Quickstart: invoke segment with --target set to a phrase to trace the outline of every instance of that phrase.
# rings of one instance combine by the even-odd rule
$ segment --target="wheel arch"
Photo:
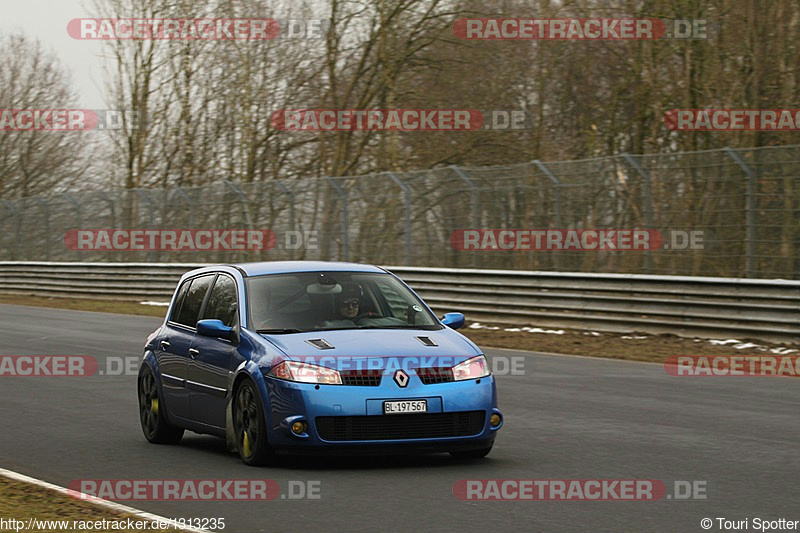
[[[155,354],[151,351],[147,350],[144,355],[140,365],[137,377],[137,403],[138,399],[139,385],[144,371],[148,370],[153,374],[158,391],[159,403],[159,411],[163,413],[167,422],[176,425],[174,419],[169,411],[169,405],[164,394],[160,370]]]
[[[249,380],[254,384],[259,395],[263,408],[268,439],[271,426],[271,411],[269,403],[269,397],[265,380],[259,368],[253,362],[242,364],[232,379],[230,391],[226,407],[226,421],[225,426],[226,444],[229,451],[234,452],[238,452],[235,440],[233,426],[233,402],[239,387],[244,381]]]

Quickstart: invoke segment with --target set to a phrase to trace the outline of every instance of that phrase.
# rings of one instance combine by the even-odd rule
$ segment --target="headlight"
[[[342,384],[341,376],[338,371],[331,369],[305,363],[290,361],[284,361],[271,369],[267,375],[277,378],[296,382],[326,384]]]
[[[457,365],[452,368],[454,380],[457,381],[480,378],[487,376],[491,374],[488,364],[485,357],[482,355],[470,359]]]

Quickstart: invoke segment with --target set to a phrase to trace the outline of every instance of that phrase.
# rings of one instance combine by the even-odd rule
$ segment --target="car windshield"
[[[276,334],[339,329],[441,329],[441,325],[416,296],[392,275],[377,273],[331,272],[303,272],[290,274],[270,275],[248,278],[248,292],[249,312],[254,329],[262,333]]]

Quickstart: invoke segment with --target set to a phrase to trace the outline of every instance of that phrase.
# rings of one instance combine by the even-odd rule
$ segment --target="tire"
[[[236,390],[232,407],[234,436],[238,453],[243,462],[250,466],[262,466],[268,463],[274,456],[274,452],[268,443],[263,405],[259,394],[253,382],[245,379]]]
[[[138,380],[139,413],[141,426],[145,437],[149,442],[157,444],[177,444],[181,440],[185,429],[174,426],[167,421],[166,414],[166,408],[163,401],[159,396],[157,383],[151,370],[146,366],[140,373]]]
[[[490,453],[492,449],[492,444],[486,448],[473,450],[453,451],[449,452],[452,457],[459,459],[479,459],[484,457]]]

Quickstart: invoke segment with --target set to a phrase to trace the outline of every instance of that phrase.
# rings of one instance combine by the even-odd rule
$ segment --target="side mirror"
[[[235,336],[234,328],[225,326],[221,320],[215,319],[205,319],[197,322],[196,327],[198,334],[209,337],[227,339],[233,341]]]
[[[442,318],[442,323],[447,326],[453,329],[458,329],[464,326],[465,322],[465,317],[463,313],[453,312],[445,313]]]

